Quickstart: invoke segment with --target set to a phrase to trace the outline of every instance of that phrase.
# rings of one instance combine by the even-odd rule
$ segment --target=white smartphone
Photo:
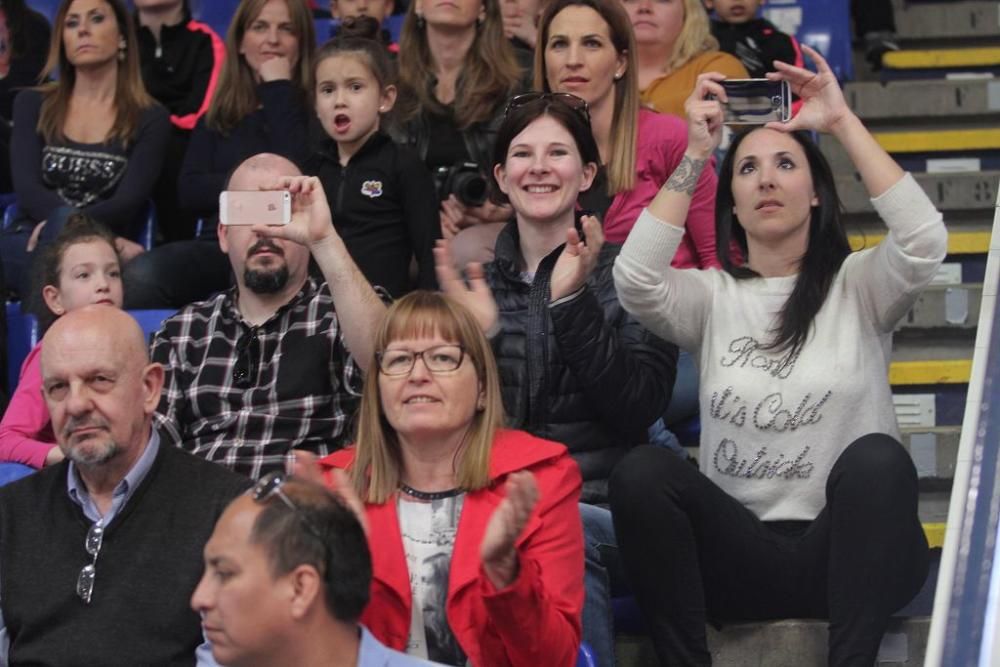
[[[291,196],[289,191],[223,191],[219,198],[219,222],[223,225],[287,225],[291,220]]]
[[[724,124],[764,124],[772,121],[787,122],[791,117],[792,95],[787,81],[773,81],[766,79],[728,79],[721,82],[728,97],[728,103],[723,104]]]

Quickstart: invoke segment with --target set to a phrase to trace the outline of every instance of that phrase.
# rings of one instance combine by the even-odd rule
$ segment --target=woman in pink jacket
[[[373,563],[372,598],[361,620],[382,643],[443,664],[482,667],[566,667],[575,664],[580,639],[583,596],[583,540],[579,512],[580,473],[563,446],[522,432],[502,429],[503,412],[497,368],[488,341],[471,313],[442,294],[417,291],[393,304],[375,337],[376,356],[362,396],[357,444],[321,460],[325,469],[345,468],[365,506]]]

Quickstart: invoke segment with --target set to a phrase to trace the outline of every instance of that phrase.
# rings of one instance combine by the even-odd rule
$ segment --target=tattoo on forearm
[[[700,174],[707,163],[707,159],[695,160],[686,155],[670,177],[665,186],[668,191],[683,193],[690,197],[694,194]]]

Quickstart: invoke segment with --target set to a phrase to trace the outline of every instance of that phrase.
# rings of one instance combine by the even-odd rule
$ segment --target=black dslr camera
[[[478,207],[486,202],[488,191],[488,182],[481,172],[477,164],[469,162],[461,162],[449,167],[438,167],[433,174],[439,200],[443,201],[453,194],[464,205],[470,207]]]

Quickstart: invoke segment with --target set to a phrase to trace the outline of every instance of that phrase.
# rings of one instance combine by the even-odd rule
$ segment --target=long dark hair
[[[505,163],[510,145],[514,139],[519,134],[533,122],[544,115],[554,119],[568,131],[573,138],[581,157],[583,166],[589,163],[600,164],[600,155],[589,121],[581,112],[556,99],[544,97],[510,110],[505,116],[498,130],[494,146],[493,165]],[[505,204],[509,202],[507,196],[500,190],[494,171],[490,169],[492,184],[490,191],[490,200],[497,204]]]
[[[788,351],[792,356],[799,351],[807,339],[813,320],[825,301],[833,280],[851,249],[841,219],[841,208],[830,166],[816,145],[806,132],[791,132],[790,136],[803,148],[811,173],[814,191],[819,203],[811,209],[807,249],[800,261],[798,277],[793,290],[781,310],[778,324],[774,329],[774,338],[766,347],[773,350]],[[721,165],[716,200],[716,253],[723,269],[738,280],[760,276],[747,266],[735,266],[729,251],[731,240],[735,240],[745,257],[749,255],[746,233],[733,211],[734,201],[732,190],[733,168],[738,147],[753,130],[748,130],[735,137]]]

